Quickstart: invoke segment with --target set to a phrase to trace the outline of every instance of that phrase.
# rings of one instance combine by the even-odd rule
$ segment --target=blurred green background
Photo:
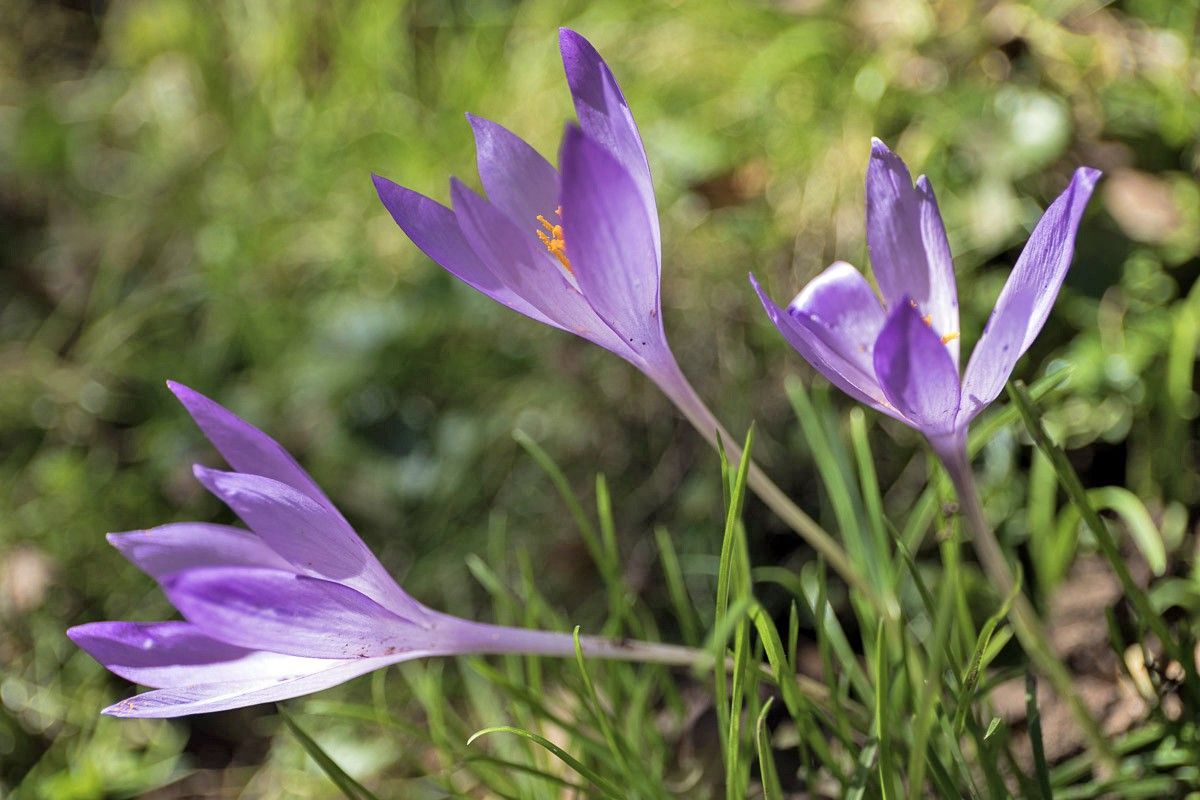
[[[410,245],[375,199],[372,171],[445,201],[449,174],[476,183],[467,110],[503,122],[552,158],[571,107],[558,59],[556,27],[569,24],[591,39],[614,69],[646,138],[663,220],[663,302],[667,331],[685,371],[731,430],[759,422],[759,456],[778,482],[815,515],[826,515],[781,387],[785,374],[812,375],[766,321],[745,279],[751,268],[782,298],[837,257],[865,267],[861,186],[872,134],[880,136],[935,183],[957,261],[966,345],[970,347],[1027,233],[1079,163],[1108,173],[1081,231],[1078,256],[1054,315],[1017,375],[1031,380],[1058,362],[1074,365],[1074,377],[1050,415],[1089,480],[1126,485],[1181,536],[1198,510],[1195,355],[1200,331],[1200,73],[1197,0],[930,2],[923,0],[728,2],[259,2],[4,2],[0,11],[0,796],[19,785],[34,798],[137,795],[191,766],[214,768],[225,786],[251,785],[252,795],[324,796],[329,784],[293,780],[314,770],[292,741],[256,716],[156,724],[99,719],[99,708],[131,691],[67,642],[65,627],[102,618],[156,619],[171,612],[152,584],[106,545],[103,534],[181,519],[230,519],[190,477],[191,462],[220,463],[162,384],[169,376],[209,394],[278,437],[306,465],[405,585],[428,604],[489,618],[463,558],[486,553],[489,525],[537,555],[539,587],[574,621],[595,629],[605,606],[579,537],[545,477],[511,438],[518,427],[542,444],[585,495],[597,470],[609,475],[627,567],[651,609],[666,601],[651,571],[653,526],[667,525],[696,575],[709,570],[720,538],[716,459],[642,375],[601,349],[513,314],[457,283]],[[877,424],[875,448],[892,503],[910,500],[905,469],[921,448],[908,430]],[[1018,442],[1009,434],[992,443],[982,461],[999,511],[1023,503]],[[795,564],[807,553],[753,500],[748,522],[755,561]],[[386,770],[403,756],[340,740],[349,755]],[[1014,516],[1003,533],[1019,542],[1023,521]]]

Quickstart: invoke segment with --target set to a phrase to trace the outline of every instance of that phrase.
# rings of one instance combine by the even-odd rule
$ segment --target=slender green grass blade
[[[1108,528],[1090,501],[1088,494],[1062,448],[1053,442],[1042,424],[1035,404],[1027,388],[1018,380],[1008,385],[1009,393],[1037,447],[1051,460],[1062,486],[1081,515],[1117,576],[1126,596],[1137,611],[1142,623],[1156,634],[1171,657],[1183,665],[1187,675],[1185,683],[1193,702],[1200,702],[1200,677],[1197,673],[1196,660],[1193,653],[1184,653],[1162,618],[1155,610],[1147,594],[1134,580]]]
[[[996,629],[1007,617],[1010,608],[1017,595],[1021,591],[1023,574],[1019,562],[1016,566],[1014,585],[998,610],[983,625],[978,636],[959,691],[954,726],[955,733],[961,736],[968,711],[981,675],[983,659],[991,642],[992,636]]]
[[[774,698],[768,698],[759,713],[756,723],[756,744],[762,782],[763,796],[764,800],[783,800],[784,796],[782,787],[780,783],[770,742],[770,737],[766,722]]]
[[[576,664],[584,687],[584,700],[592,718],[608,746],[617,766],[627,775],[634,775],[635,771],[626,749],[621,746],[593,683],[580,643],[580,629],[577,625],[573,631]]]
[[[944,579],[939,590],[938,600],[933,617],[933,632],[927,651],[928,662],[924,674],[925,680],[918,702],[912,726],[913,736],[907,771],[908,785],[908,797],[912,800],[921,796],[925,790],[924,775],[928,759],[930,736],[941,705],[943,662],[947,654],[947,645],[954,616],[955,594],[956,590],[952,580]]]
[[[880,779],[881,797],[885,800],[898,797],[894,783],[896,773],[891,744],[891,739],[894,729],[890,718],[889,689],[891,681],[885,636],[885,622],[881,618],[876,627],[874,658],[875,662],[875,692],[874,721],[875,733],[879,742],[879,754],[878,767]]]
[[[350,800],[380,800],[360,783],[349,775],[325,752],[323,748],[305,732],[288,711],[281,705],[277,704],[276,709],[281,719],[303,748],[337,788]]]
[[[690,600],[679,559],[672,540],[665,527],[655,527],[655,538],[658,549],[660,562],[674,612],[684,643],[690,646],[696,646],[700,638],[698,621],[694,603]]]
[[[1034,766],[1034,770],[1042,800],[1053,800],[1054,796],[1051,786],[1049,770],[1046,761],[1041,727],[1040,712],[1037,700],[1037,680],[1031,671],[1026,673],[1025,687],[1028,735],[1031,743]]]
[[[576,524],[595,563],[600,564],[605,563],[604,549],[595,527],[585,513],[566,476],[551,457],[525,432],[518,429],[512,434],[515,441],[530,455],[552,482]]]
[[[756,604],[750,615],[755,625],[769,663],[775,673],[776,681],[788,710],[793,717],[801,716],[804,700],[799,690],[780,636],[773,622],[762,606]]]
[[[553,742],[534,732],[510,726],[494,726],[477,731],[467,739],[466,744],[470,746],[481,737],[499,733],[506,733],[525,738],[543,748],[561,761],[590,783],[593,788],[612,800],[621,800],[626,796],[609,781]]]

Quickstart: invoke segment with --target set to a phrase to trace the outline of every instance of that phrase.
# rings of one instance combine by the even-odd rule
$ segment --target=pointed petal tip
[[[222,470],[211,468],[199,463],[194,463],[192,467],[193,476],[207,488],[211,489],[213,483],[216,478],[225,473]]]
[[[451,176],[449,180],[451,204],[451,208],[456,215],[460,213],[464,207],[473,202],[478,202],[484,199],[473,189],[460,179],[455,176]]]
[[[1073,179],[1089,189],[1093,188],[1103,175],[1103,172],[1099,169],[1087,166],[1080,166],[1075,171]]]
[[[754,274],[751,272],[749,275],[749,280],[761,303],[769,318],[778,325],[777,320],[783,312],[770,296]]]
[[[169,379],[164,382],[169,391],[186,407],[190,407],[189,404],[198,400],[202,401],[209,400],[206,396],[186,385],[176,381]]]
[[[388,210],[392,212],[392,204],[401,197],[416,193],[409,189],[391,180],[376,173],[371,174],[373,184],[378,196]]]
[[[81,642],[87,640],[87,633],[86,629],[89,625],[85,624],[70,627],[65,631],[65,635],[74,643],[78,646],[83,647]]]
[[[565,146],[568,139],[574,140],[581,139],[588,139],[587,135],[577,121],[573,120],[569,120],[564,124],[563,143]]]
[[[560,50],[565,59],[570,54],[583,54],[589,51],[595,54],[595,49],[591,44],[583,35],[572,29],[564,26],[558,29]]]
[[[609,150],[590,136],[576,122],[570,122],[566,125],[560,148],[559,159],[559,170],[565,175],[572,163],[577,164],[584,161],[598,160],[609,161],[624,172],[626,171]]]
[[[871,149],[872,157],[885,157],[892,154],[892,152],[884,142],[880,138],[873,136],[871,139]]]

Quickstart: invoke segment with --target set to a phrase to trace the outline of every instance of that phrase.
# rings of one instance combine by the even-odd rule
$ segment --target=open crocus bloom
[[[844,262],[836,262],[807,285],[784,310],[769,298],[752,274],[751,281],[769,317],[792,346],[816,369],[850,396],[921,431],[943,458],[959,456],[970,422],[998,396],[1020,356],[1030,347],[1046,320],[1072,260],[1077,227],[1101,172],[1085,167],[1077,169],[1067,189],[1048,207],[1029,239],[997,301],[961,379],[959,372],[959,327],[957,291],[948,241],[931,185],[923,175],[914,184],[903,161],[876,138],[873,143],[866,181],[867,242],[883,302],[859,271]]]
[[[410,239],[444,269],[485,295],[533,319],[576,334],[616,353],[649,375],[711,439],[717,426],[681,373],[666,340],[660,307],[661,246],[658,217],[646,154],[632,114],[610,70],[590,43],[572,30],[560,30],[560,49],[579,124],[568,126],[562,142],[557,169],[521,139],[497,123],[467,115],[475,135],[478,171],[487,197],[482,197],[456,179],[451,180],[452,209],[381,177],[373,178],[382,202]]]
[[[495,123],[469,115],[475,136],[478,169],[487,198],[480,196],[455,179],[451,181],[452,209],[376,175],[374,181],[382,202],[410,239],[444,269],[485,295],[533,319],[576,334],[623,357],[652,379],[693,425],[712,445],[722,447],[733,463],[741,458],[740,450],[683,375],[668,344],[663,325],[660,300],[661,252],[659,221],[646,153],[633,117],[613,74],[590,43],[573,31],[561,29],[560,49],[579,124],[568,126],[561,145],[557,170],[522,139]],[[831,566],[862,591],[870,591],[837,543],[796,505],[753,463],[749,465],[748,484],[782,519],[828,559]]]
[[[235,472],[195,467],[196,477],[250,526],[250,530],[205,523],[170,524],[150,530],[110,535],[109,540],[132,562],[155,579],[186,621],[89,623],[68,630],[69,637],[111,671],[131,681],[157,689],[105,708],[105,714],[128,717],[169,717],[221,710],[285,699],[325,689],[381,667],[419,657],[472,653],[574,654],[572,635],[481,624],[440,613],[419,603],[399,587],[313,480],[277,442],[214,402],[182,385],[170,387]],[[582,652],[595,657],[695,664],[697,652],[671,646],[581,637]]]

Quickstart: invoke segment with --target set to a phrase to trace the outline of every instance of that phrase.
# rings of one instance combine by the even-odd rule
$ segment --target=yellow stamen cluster
[[[573,269],[566,253],[566,247],[562,225],[552,223],[544,215],[538,215],[536,218],[544,230],[535,230],[537,236],[551,254],[555,256],[566,270],[573,275]],[[555,211],[556,216],[561,220],[562,210],[559,206]]]
[[[959,338],[960,334],[957,332],[944,334],[940,337],[940,341],[944,345]],[[927,326],[932,327],[933,317],[932,313],[922,317],[922,320]],[[916,301],[910,299],[910,303],[913,308],[918,308]]]

